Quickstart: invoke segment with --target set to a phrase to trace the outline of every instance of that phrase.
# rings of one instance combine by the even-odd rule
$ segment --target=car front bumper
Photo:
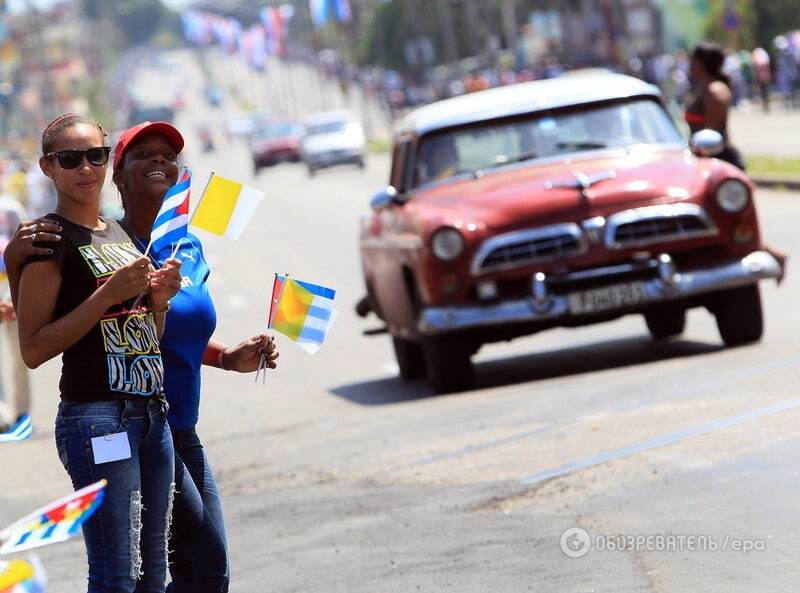
[[[355,149],[343,149],[339,150],[333,150],[325,152],[306,154],[305,158],[308,164],[317,167],[323,167],[346,163],[354,163],[360,161],[363,157],[363,152]]]
[[[668,256],[662,254],[658,277],[641,282],[645,297],[636,306],[643,307],[669,301],[685,299],[719,291],[750,285],[764,279],[777,279],[782,273],[781,264],[767,251],[755,251],[738,260],[710,267],[681,272],[677,271]],[[418,330],[420,334],[429,336],[456,331],[539,321],[557,324],[559,320],[578,319],[582,316],[570,311],[569,295],[550,295],[540,292],[528,298],[503,301],[485,305],[459,305],[424,308],[418,319]],[[614,314],[615,308],[603,309],[603,314]],[[631,307],[626,305],[615,309],[623,312]]]

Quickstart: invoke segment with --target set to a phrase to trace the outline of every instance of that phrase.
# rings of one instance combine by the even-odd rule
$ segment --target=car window
[[[307,129],[307,135],[315,135],[331,133],[342,131],[347,127],[348,122],[344,121],[334,121],[328,122],[308,125]]]
[[[510,163],[584,151],[644,144],[682,143],[682,138],[664,109],[652,100],[641,99],[619,103],[587,106],[581,109],[557,112],[532,114],[528,117],[509,120],[483,122],[466,128],[434,133],[422,138],[417,155],[414,176],[414,185],[440,181],[459,174],[499,166]]]
[[[277,138],[300,135],[300,130],[298,126],[294,124],[275,124],[277,125],[272,125],[260,130],[256,133],[256,137],[260,139],[266,139]]]

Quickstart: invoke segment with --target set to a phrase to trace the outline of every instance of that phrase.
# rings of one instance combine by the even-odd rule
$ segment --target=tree
[[[708,38],[722,45],[733,49],[752,48],[754,44],[757,17],[753,4],[764,4],[764,2],[755,2],[751,0],[712,0],[706,32]]]
[[[753,3],[757,18],[757,22],[755,30],[757,43],[762,47],[771,48],[773,39],[778,35],[782,35],[789,31],[800,29],[800,12],[797,5],[797,0],[771,0],[767,2],[763,1]]]
[[[162,22],[170,17],[170,12],[163,4],[161,0],[115,0],[111,2],[103,0],[84,0],[84,13],[90,18],[99,20],[105,16],[109,16],[123,36],[123,44],[127,46],[141,44],[147,42],[160,27]]]

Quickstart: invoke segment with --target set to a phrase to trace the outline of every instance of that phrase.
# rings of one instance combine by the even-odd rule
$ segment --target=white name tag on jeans
[[[127,432],[121,432],[92,438],[91,441],[95,464],[101,464],[131,458],[131,451]]]

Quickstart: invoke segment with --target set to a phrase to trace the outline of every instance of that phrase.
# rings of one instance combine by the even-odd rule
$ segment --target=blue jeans
[[[176,493],[173,511],[172,534],[169,557],[172,581],[166,590],[170,593],[227,593],[229,585],[229,569],[225,529],[220,497],[214,477],[196,430],[174,431]]]
[[[83,526],[89,566],[88,593],[161,593],[165,592],[167,544],[174,486],[174,455],[171,434],[166,419],[166,404],[154,398],[144,398],[139,401],[110,401],[86,403],[61,402],[56,420],[55,435],[58,454],[76,490],[104,478],[108,481],[102,506]],[[94,464],[91,438],[127,431],[132,457],[123,460]]]

